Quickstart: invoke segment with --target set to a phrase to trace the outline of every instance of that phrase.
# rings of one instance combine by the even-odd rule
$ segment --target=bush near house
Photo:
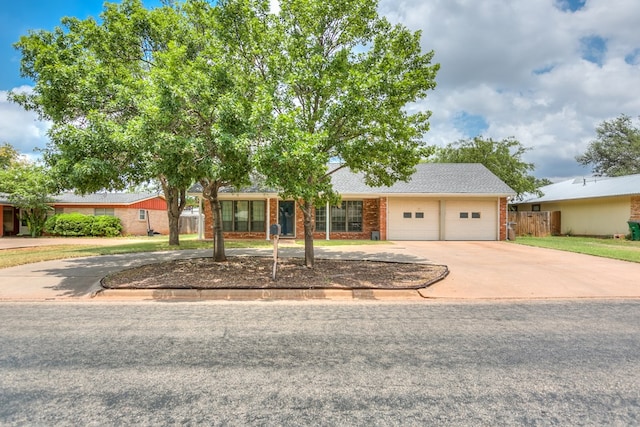
[[[119,218],[111,216],[97,216],[85,215],[77,213],[70,213],[68,214],[58,214],[48,219],[45,225],[45,232],[52,235],[63,236],[72,236],[76,237],[81,236],[110,237],[120,236],[122,229],[122,225]]]

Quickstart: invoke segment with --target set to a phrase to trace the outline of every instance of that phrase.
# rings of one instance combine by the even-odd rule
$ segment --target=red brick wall
[[[386,198],[379,199],[363,199],[363,232],[340,232],[330,233],[330,239],[359,240],[367,240],[371,238],[371,231],[380,231],[380,236],[381,240],[386,239]],[[213,239],[213,231],[212,226],[213,222],[209,202],[204,200],[203,209],[205,217],[204,224],[204,235],[205,239]],[[266,232],[224,232],[225,238],[244,239],[266,239]],[[304,239],[304,218],[303,213],[296,203],[296,239]],[[267,228],[278,221],[278,200],[272,197],[269,204],[269,219]],[[326,239],[326,233],[321,231],[314,232],[314,239]],[[384,205],[384,212],[380,213],[380,206]]]
[[[508,215],[507,211],[507,207],[508,203],[506,198],[500,198],[499,209],[499,225],[500,229],[499,236],[499,241],[503,241],[507,239],[507,220],[508,222],[507,215]]]
[[[381,197],[379,200],[379,221],[378,228],[380,232],[380,240],[387,240],[387,207],[388,199],[385,197]]]
[[[640,221],[640,196],[631,196],[630,205],[630,220],[639,221]]]

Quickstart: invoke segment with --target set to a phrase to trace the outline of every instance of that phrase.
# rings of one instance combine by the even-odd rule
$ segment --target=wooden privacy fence
[[[510,224],[515,230],[516,236],[529,236],[542,237],[550,235],[560,235],[561,231],[561,216],[560,211],[543,211],[539,212],[529,211],[521,212],[509,212],[508,220]]]
[[[179,234],[193,234],[198,233],[198,216],[181,216],[179,219]]]

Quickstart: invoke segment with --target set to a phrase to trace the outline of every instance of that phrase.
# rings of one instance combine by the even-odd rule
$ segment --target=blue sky
[[[624,113],[637,118],[640,114],[640,30],[640,0],[402,0],[380,0],[379,11],[391,21],[422,32],[421,43],[424,51],[435,50],[434,62],[441,63],[436,89],[426,99],[410,108],[432,111],[431,128],[424,138],[427,143],[442,146],[448,143],[478,135],[499,139],[514,137],[530,149],[525,158],[536,165],[536,176],[555,180],[589,174],[590,170],[577,164],[575,156],[582,153],[595,135],[596,125]],[[97,17],[102,9],[102,0],[0,0],[0,120],[0,142],[9,142],[25,154],[35,157],[34,149],[45,147],[47,124],[5,99],[9,90],[28,90],[32,83],[19,77],[19,53],[11,46],[30,29],[53,29],[63,16]],[[160,0],[143,0],[147,8],[160,5]]]

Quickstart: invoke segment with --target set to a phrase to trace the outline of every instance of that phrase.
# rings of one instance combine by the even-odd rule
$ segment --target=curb
[[[339,301],[356,300],[426,300],[417,290],[402,289],[398,290],[364,289],[205,289],[201,290],[187,289],[142,289],[128,290],[104,289],[92,295],[92,299],[99,300],[192,300],[259,301],[290,300],[302,301],[307,300],[334,300]]]

